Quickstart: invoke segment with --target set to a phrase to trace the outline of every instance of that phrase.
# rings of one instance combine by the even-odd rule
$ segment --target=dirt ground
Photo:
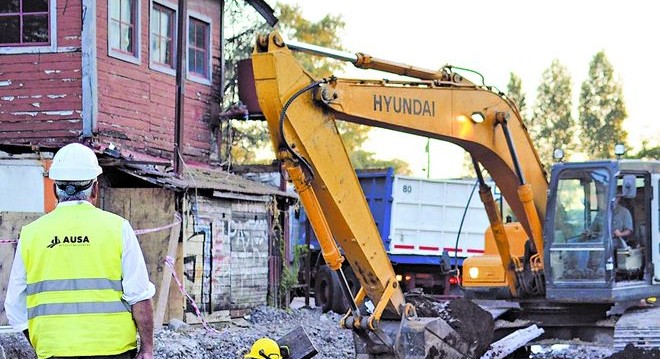
[[[323,313],[317,308],[301,308],[284,310],[267,307],[258,307],[243,318],[234,318],[232,322],[214,323],[217,333],[210,332],[199,326],[191,326],[181,323],[164,327],[155,333],[155,357],[159,359],[185,359],[242,358],[254,341],[261,337],[279,338],[297,327],[302,325],[319,353],[314,359],[326,359],[353,358],[355,354],[352,335],[348,330],[339,329],[338,323],[341,315],[331,312]],[[660,348],[648,351],[630,346],[618,353],[613,353],[613,348],[580,342],[561,342],[545,341],[529,347],[529,351],[523,354],[521,350],[508,358],[555,359],[642,359],[660,358]],[[0,334],[0,359],[35,359],[34,353],[21,333]],[[470,310],[468,307],[458,304],[455,310]]]

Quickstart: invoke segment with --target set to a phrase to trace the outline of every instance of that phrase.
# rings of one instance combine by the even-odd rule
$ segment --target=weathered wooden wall
[[[99,110],[97,128],[100,142],[113,142],[122,148],[171,159],[173,149],[175,105],[175,75],[150,69],[149,51],[150,45],[149,18],[151,1],[141,1],[141,38],[140,59],[138,64],[127,62],[108,55],[107,1],[98,1],[97,6],[97,42],[98,92]],[[214,107],[211,97],[212,86],[186,80],[185,85],[185,121],[183,150],[184,159],[208,163],[211,149],[211,131],[208,125],[208,119]],[[216,0],[189,0],[188,5],[191,14],[200,14],[211,20],[212,50],[214,67],[219,65],[217,58],[220,47],[220,3]],[[176,1],[165,1],[166,6],[176,8]]]
[[[185,287],[187,291],[194,299],[208,320],[229,315],[240,315],[245,309],[267,304],[269,265],[269,203],[263,202],[216,198],[200,196],[189,196],[188,200],[196,203],[189,205],[196,211],[188,211],[185,219],[184,236],[184,259]],[[186,310],[186,320],[191,323],[200,322],[189,304]]]
[[[173,223],[175,208],[175,193],[161,188],[103,188],[101,207],[106,210],[117,214],[127,219],[135,230],[161,227]],[[170,237],[170,228],[159,231],[140,235],[138,237],[144,256],[151,282],[156,286],[156,293],[154,297],[154,305],[158,307],[157,299],[159,298],[165,265],[163,261],[167,254]],[[168,308],[165,313],[164,322],[168,322],[170,318],[183,319],[183,308],[184,304],[183,297],[173,280],[165,290],[169,291]],[[178,278],[182,277],[182,263],[179,259],[175,266]]]
[[[0,54],[0,144],[17,144],[49,146],[53,147],[76,140],[82,132],[82,91],[81,33],[82,27],[81,23],[82,5],[81,1],[57,1],[57,46],[62,52],[34,54]]]
[[[27,224],[35,220],[45,213],[27,212],[0,212],[0,241],[14,240],[18,239],[22,227]],[[0,303],[4,303],[6,295],[7,287],[16,247],[16,244],[0,242]],[[0,325],[7,325],[7,320],[5,312],[4,305],[0,305]]]

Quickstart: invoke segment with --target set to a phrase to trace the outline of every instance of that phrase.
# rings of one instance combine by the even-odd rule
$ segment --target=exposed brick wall
[[[140,64],[135,64],[109,56],[107,40],[108,32],[108,15],[107,1],[98,1],[97,16],[98,97],[99,111],[96,130],[102,143],[113,142],[122,148],[170,159],[172,155],[174,135],[175,99],[175,76],[150,69],[149,62],[149,28],[150,0],[141,0],[141,33]],[[212,110],[211,97],[212,87],[186,80],[184,132],[184,142],[182,146],[185,161],[208,163],[211,147],[211,131],[207,123],[207,119]],[[219,1],[205,0],[189,0],[188,5],[191,12],[198,13],[212,20],[212,53],[218,55],[220,40],[219,36],[220,14]],[[170,1],[171,5],[177,1]]]
[[[57,1],[57,44],[59,48],[73,48],[74,52],[31,54],[0,54],[0,144],[25,145],[33,145],[53,147],[76,140],[82,132],[82,89],[81,80],[82,76],[81,65],[81,1]]]
[[[196,214],[187,216],[185,222],[183,255],[186,291],[192,296],[203,311],[208,312],[210,306],[212,312],[223,310],[240,310],[266,304],[269,282],[269,215],[268,203],[214,198],[202,196],[196,196]],[[192,313],[192,308],[187,309]]]

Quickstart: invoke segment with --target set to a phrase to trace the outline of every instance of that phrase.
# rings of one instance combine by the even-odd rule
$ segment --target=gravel
[[[265,306],[256,308],[243,318],[235,318],[232,322],[212,323],[218,333],[208,331],[200,326],[176,325],[180,328],[174,331],[167,326],[155,332],[155,359],[173,359],[242,358],[249,350],[253,342],[262,337],[277,339],[302,325],[315,347],[320,353],[313,358],[343,359],[355,356],[352,335],[350,331],[339,328],[340,315],[332,312],[322,313],[320,308],[306,308],[283,310]],[[0,359],[33,359],[37,357],[21,333],[0,334]]]
[[[354,347],[351,332],[339,328],[340,315],[330,312],[323,314],[320,308],[313,309],[305,308],[286,310],[281,310],[265,306],[256,308],[248,315],[241,319],[225,324],[214,324],[220,333],[213,333],[201,328],[191,327],[177,331],[166,329],[160,330],[155,335],[156,341],[155,358],[189,359],[222,358],[241,358],[249,349],[254,341],[262,337],[279,338],[301,325],[305,330],[319,353],[315,358],[347,358],[354,357]]]
[[[302,325],[319,353],[314,359],[335,358],[353,358],[355,354],[352,335],[350,331],[339,328],[338,324],[341,316],[333,312],[323,313],[320,308],[304,308],[284,310],[264,306],[256,308],[243,318],[234,318],[232,322],[212,323],[218,332],[210,332],[199,326],[190,326],[180,322],[173,322],[170,326],[162,328],[155,333],[155,359],[242,358],[254,341],[264,336],[277,339]],[[660,358],[658,348],[650,352],[643,352],[631,346],[619,353],[613,353],[613,348],[574,341],[568,342],[546,341],[524,356],[511,356],[515,358],[552,359],[603,359],[612,355],[610,359],[647,358]],[[35,359],[34,353],[21,333],[0,334],[0,359]]]

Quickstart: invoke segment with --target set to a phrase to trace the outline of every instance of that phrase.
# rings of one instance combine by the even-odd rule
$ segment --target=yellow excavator
[[[520,313],[535,313],[538,324],[544,326],[543,318],[560,326],[587,326],[601,317],[615,303],[640,300],[660,294],[660,223],[658,218],[660,193],[660,161],[607,160],[577,163],[559,163],[553,166],[550,183],[515,104],[506,96],[488,86],[468,81],[449,65],[435,71],[383,60],[362,53],[352,54],[285,40],[276,32],[258,38],[251,60],[259,104],[268,124],[275,154],[299,195],[328,266],[337,272],[350,307],[340,324],[355,332],[357,358],[468,358],[481,356],[472,338],[462,338],[443,318],[423,317],[401,289],[334,121],[341,120],[404,132],[454,143],[470,153],[480,184],[480,194],[491,223],[485,239],[485,254],[464,260],[461,281],[467,297],[512,300],[520,304]],[[351,62],[358,68],[374,69],[415,79],[408,81],[327,78],[315,79],[299,65],[291,51],[302,51]],[[482,167],[487,170],[516,216],[518,222],[504,223],[482,174]],[[626,202],[633,220],[630,237],[613,240],[612,218],[617,214],[619,201]],[[347,260],[361,287],[353,296],[341,268]],[[620,331],[619,339],[625,341],[627,333],[639,327]],[[481,321],[478,317],[460,320]],[[562,314],[571,320],[558,319]]]

